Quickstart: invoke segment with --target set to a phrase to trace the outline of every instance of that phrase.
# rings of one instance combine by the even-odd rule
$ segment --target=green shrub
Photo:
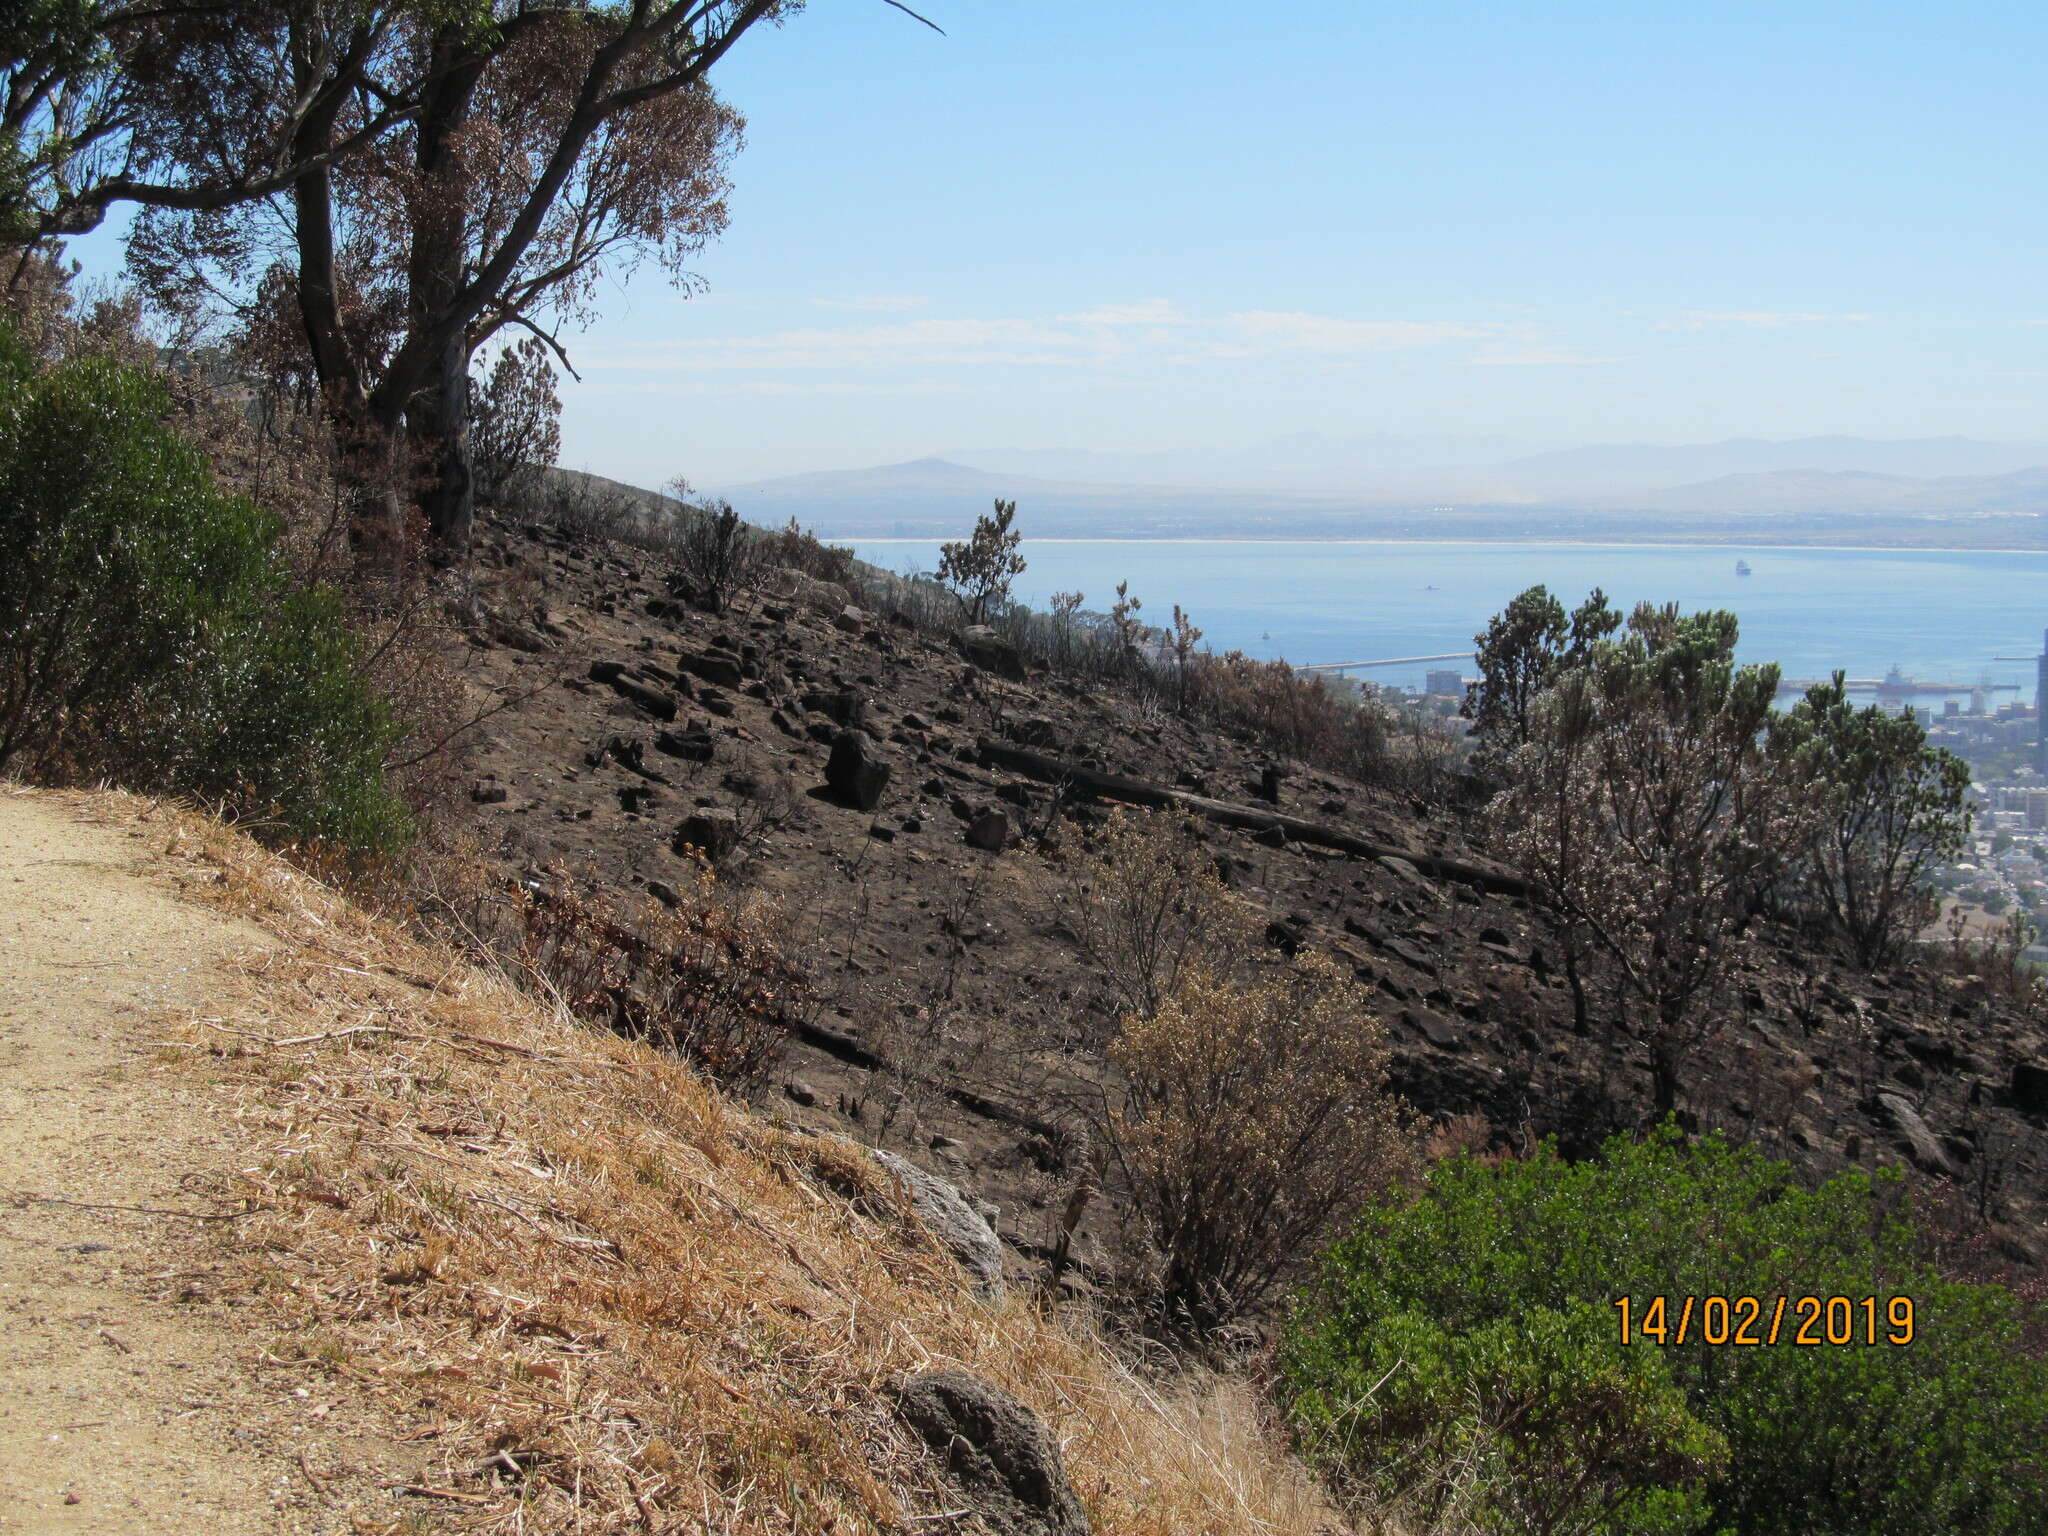
[[[1847,1173],[1812,1191],[1798,1189],[1786,1167],[1713,1139],[1691,1143],[1665,1132],[1639,1145],[1617,1138],[1597,1161],[1568,1165],[1551,1150],[1497,1167],[1466,1158],[1438,1165],[1420,1197],[1381,1205],[1325,1257],[1320,1281],[1290,1320],[1281,1354],[1285,1395],[1309,1442],[1337,1470],[1393,1495],[1410,1494],[1429,1467],[1467,1442],[1487,1447],[1488,1519],[1494,1529],[1560,1531],[1728,1530],[1758,1536],[1917,1532],[1997,1533],[2035,1530],[2048,1497],[2040,1450],[2048,1425],[2048,1368],[2018,1350],[2018,1304],[2002,1288],[1947,1282],[1915,1258],[1893,1178]],[[1796,1346],[1788,1325],[1775,1346],[1619,1344],[1616,1297],[1687,1296],[1875,1296],[1882,1340],[1891,1297],[1911,1297],[1917,1326],[1910,1345]],[[1503,1393],[1534,1392],[1536,1406],[1504,1415],[1528,1443],[1500,1449]]]
[[[147,374],[100,359],[75,359],[39,372],[12,338],[0,332],[0,769],[49,780],[108,779],[132,788],[192,795],[286,838],[320,838],[361,852],[391,848],[405,836],[407,817],[383,784],[382,759],[392,734],[385,712],[362,674],[358,646],[332,593],[295,589],[279,556],[279,520],[215,489],[198,452],[164,424],[167,399]]]

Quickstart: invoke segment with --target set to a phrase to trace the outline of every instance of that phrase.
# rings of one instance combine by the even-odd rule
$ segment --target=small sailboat
[[[1745,560],[1739,559],[1735,565],[1735,574],[1740,577],[1746,577],[1752,574],[1752,569]]]

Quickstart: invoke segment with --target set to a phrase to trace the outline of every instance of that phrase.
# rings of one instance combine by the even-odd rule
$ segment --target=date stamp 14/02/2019
[[[1916,1309],[1910,1296],[1673,1296],[1616,1298],[1620,1343],[1677,1346],[1689,1343],[1743,1347],[1793,1346],[1910,1345],[1915,1338]]]

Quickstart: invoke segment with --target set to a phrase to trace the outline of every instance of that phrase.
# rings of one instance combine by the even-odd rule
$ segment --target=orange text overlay
[[[1619,1343],[1676,1346],[1694,1343],[1743,1347],[1791,1346],[1910,1345],[1915,1337],[1915,1305],[1909,1296],[1652,1296],[1617,1298]]]

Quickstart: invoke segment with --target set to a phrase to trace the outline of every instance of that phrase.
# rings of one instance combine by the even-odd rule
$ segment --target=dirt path
[[[214,1284],[232,1225],[117,1207],[202,1214],[233,1208],[219,1196],[243,1137],[224,1101],[209,1094],[203,1074],[167,1066],[149,1039],[162,1018],[206,1004],[212,964],[230,947],[262,941],[256,932],[181,901],[145,868],[158,830],[93,825],[62,798],[0,788],[0,1534],[235,1536],[260,1532],[378,1529],[351,1524],[335,1483],[376,1457],[338,1424],[360,1430],[360,1415],[333,1415],[332,1388],[306,1384],[309,1373],[265,1365],[261,1340],[236,1325],[231,1296]]]

